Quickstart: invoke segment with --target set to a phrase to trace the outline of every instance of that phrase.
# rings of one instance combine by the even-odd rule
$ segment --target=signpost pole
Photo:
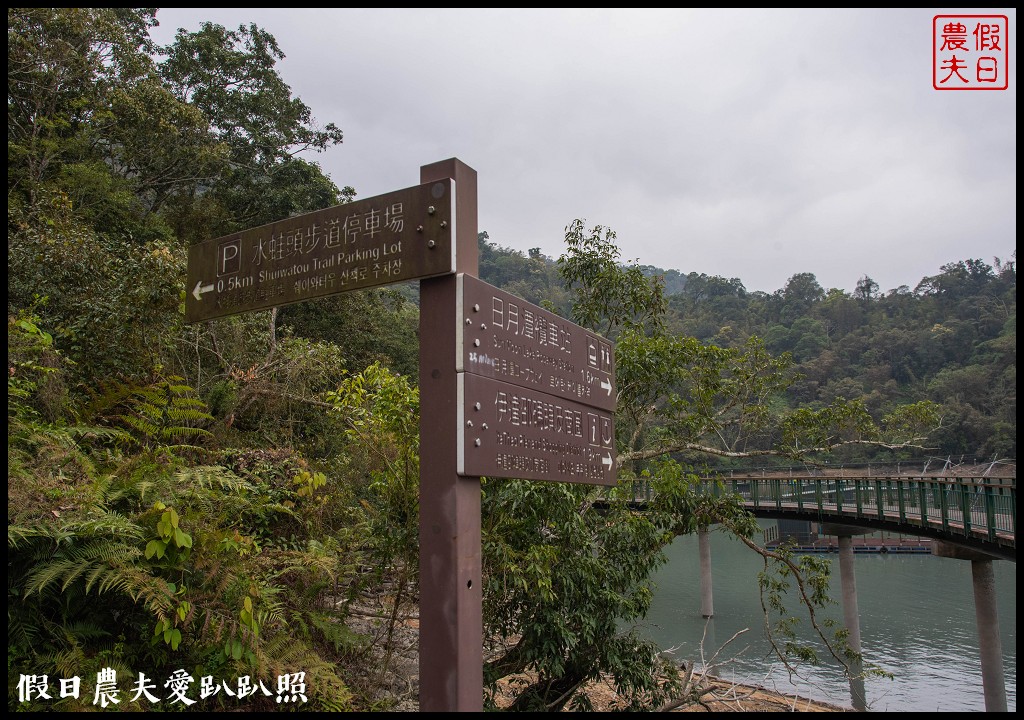
[[[482,669],[481,490],[480,479],[457,476],[457,414],[456,275],[420,280],[420,639],[419,644],[420,710],[424,712],[445,711],[482,711]],[[477,202],[477,172],[455,158],[421,167],[421,184],[451,178],[455,180],[456,208],[454,245],[456,272],[478,275]]]
[[[477,172],[454,158],[421,167],[421,185],[321,210],[196,244],[189,250],[186,322],[196,322],[358,289],[420,278],[420,644],[420,711],[483,711],[483,644],[481,558],[481,476],[613,485],[616,477],[614,458],[614,352],[611,342],[478,279]]]

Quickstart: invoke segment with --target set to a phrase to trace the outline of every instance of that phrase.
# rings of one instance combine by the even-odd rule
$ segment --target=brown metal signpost
[[[480,510],[480,476],[585,482],[608,485],[615,483],[613,410],[615,406],[613,348],[607,341],[547,311],[477,280],[476,172],[456,160],[420,168],[423,184],[445,177],[454,177],[458,195],[455,243],[456,275],[421,281],[420,332],[421,481],[420,492],[420,711],[482,711],[483,663]]]
[[[457,287],[458,340],[461,346],[459,371],[492,378],[609,411],[615,410],[613,346],[609,341],[551,312],[468,275],[459,275]]]
[[[610,342],[543,309],[478,280],[477,173],[455,158],[422,167],[418,186],[284,220],[190,247],[187,278],[186,321],[190,323],[348,291],[420,278],[420,710],[425,711],[482,711],[483,697],[481,545],[481,476],[613,485],[615,481],[613,412],[615,404],[613,347]]]
[[[457,470],[457,405],[456,277],[451,275],[420,282],[420,660],[420,711],[482,711],[483,698],[481,543],[480,527],[481,489],[479,477],[459,477]],[[455,238],[457,271],[477,275],[478,260],[476,172],[456,159],[421,167],[421,182],[429,183],[445,178],[454,178],[458,194]]]
[[[611,342],[548,311],[468,275],[458,275],[457,335],[461,346],[459,369],[459,471],[460,475],[528,479],[608,485],[615,485],[614,440],[614,354]]]
[[[194,245],[189,250],[186,296],[186,322],[193,322],[278,306],[342,292],[455,272],[452,238],[454,227],[455,188],[450,178],[441,179],[379,196],[309,213]]]

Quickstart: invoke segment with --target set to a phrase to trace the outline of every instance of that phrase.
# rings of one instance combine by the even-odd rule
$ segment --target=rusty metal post
[[[420,708],[421,712],[482,711],[483,697],[481,550],[481,487],[479,478],[462,478],[457,475],[457,432],[456,319],[456,275],[420,281],[420,549]],[[477,202],[477,178],[474,170],[455,158],[421,167],[420,183],[455,179],[456,209],[454,246],[456,272],[478,275]]]

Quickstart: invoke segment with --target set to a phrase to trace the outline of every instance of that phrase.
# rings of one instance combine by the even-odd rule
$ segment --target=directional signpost
[[[449,178],[302,215],[191,246],[189,253],[185,321],[192,322],[277,306],[352,290],[453,273],[455,266],[453,242],[455,194],[454,182]]]
[[[615,410],[613,346],[609,341],[551,312],[468,275],[459,274],[457,289],[457,337],[462,349],[457,370],[500,380],[578,402],[607,411]]]
[[[198,244],[190,249],[187,275],[186,322],[196,322],[364,288],[420,279],[420,710],[425,711],[482,711],[482,603],[480,513],[480,476],[614,485],[616,476],[614,456],[614,351],[611,342],[550,312],[478,280],[476,172],[455,158],[421,167],[421,185],[314,212]]]
[[[459,274],[457,281],[457,334],[459,345],[459,475],[502,477],[615,485],[614,442],[613,348],[609,341],[548,311],[472,277]]]

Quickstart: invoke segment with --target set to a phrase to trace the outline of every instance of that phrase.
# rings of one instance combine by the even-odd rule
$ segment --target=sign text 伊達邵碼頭
[[[605,485],[615,485],[616,475],[613,413],[563,398],[470,373],[459,373],[459,434],[458,471],[460,475],[527,479]]]

